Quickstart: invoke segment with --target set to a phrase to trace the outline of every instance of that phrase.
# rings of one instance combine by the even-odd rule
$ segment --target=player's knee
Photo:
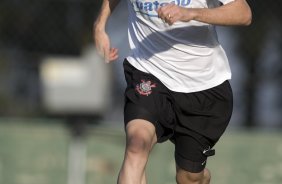
[[[130,137],[127,142],[127,151],[128,153],[137,154],[141,154],[148,153],[150,151],[151,143],[147,138],[139,134],[137,134],[135,135]]]
[[[178,170],[180,171],[177,171],[176,178],[177,184],[201,184],[204,176],[204,172],[198,173],[193,173],[186,171],[182,170]]]

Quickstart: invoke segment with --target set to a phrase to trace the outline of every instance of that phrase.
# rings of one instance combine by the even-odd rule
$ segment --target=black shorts
[[[172,91],[162,84],[157,78],[150,74],[142,72],[133,67],[126,59],[124,62],[124,70],[127,86],[125,93],[125,98],[124,117],[125,125],[130,121],[136,119],[143,119],[148,121],[155,125],[158,143],[170,139],[175,145],[175,157],[176,163],[179,167],[188,171],[196,173],[201,171],[205,168],[207,157],[214,154],[213,147],[225,130],[231,117],[233,104],[233,97],[231,87],[228,81],[226,81],[220,85],[213,88],[198,92],[188,93],[181,93]]]

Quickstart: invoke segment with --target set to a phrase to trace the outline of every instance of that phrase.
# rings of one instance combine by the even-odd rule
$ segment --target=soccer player
[[[126,149],[123,164],[118,177],[118,184],[146,184],[145,168],[149,155],[155,144],[169,140],[175,144],[176,180],[178,184],[209,184],[211,176],[209,170],[205,168],[207,157],[214,155],[215,151],[213,147],[224,132],[229,122],[232,112],[233,100],[231,88],[229,82],[231,75],[227,57],[223,49],[219,43],[214,25],[234,26],[239,25],[247,25],[251,24],[252,14],[250,8],[246,0],[127,0],[129,13],[128,24],[128,32],[131,54],[125,59],[123,64],[127,86],[125,93],[124,117],[126,137]],[[96,47],[99,53],[105,58],[106,62],[112,62],[118,58],[118,49],[110,47],[110,41],[105,29],[106,21],[120,0],[103,0],[102,8],[98,17],[94,24],[94,38]]]

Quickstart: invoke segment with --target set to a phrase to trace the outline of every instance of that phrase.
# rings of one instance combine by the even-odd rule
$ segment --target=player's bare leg
[[[205,168],[202,172],[198,173],[192,173],[184,170],[178,167],[177,168],[177,173],[176,178],[177,184],[209,184],[211,179],[211,176],[209,170]]]
[[[145,120],[138,119],[129,122],[126,127],[126,146],[125,155],[122,167],[119,176],[118,180],[118,184],[146,184],[145,167],[148,160],[149,154],[152,148],[157,141],[155,130],[155,128],[153,124]]]

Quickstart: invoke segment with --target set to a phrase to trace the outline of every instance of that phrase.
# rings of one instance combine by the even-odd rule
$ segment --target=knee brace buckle
[[[215,155],[215,150],[210,148],[209,146],[209,148],[204,150],[203,153],[203,154],[207,156],[211,156]]]

